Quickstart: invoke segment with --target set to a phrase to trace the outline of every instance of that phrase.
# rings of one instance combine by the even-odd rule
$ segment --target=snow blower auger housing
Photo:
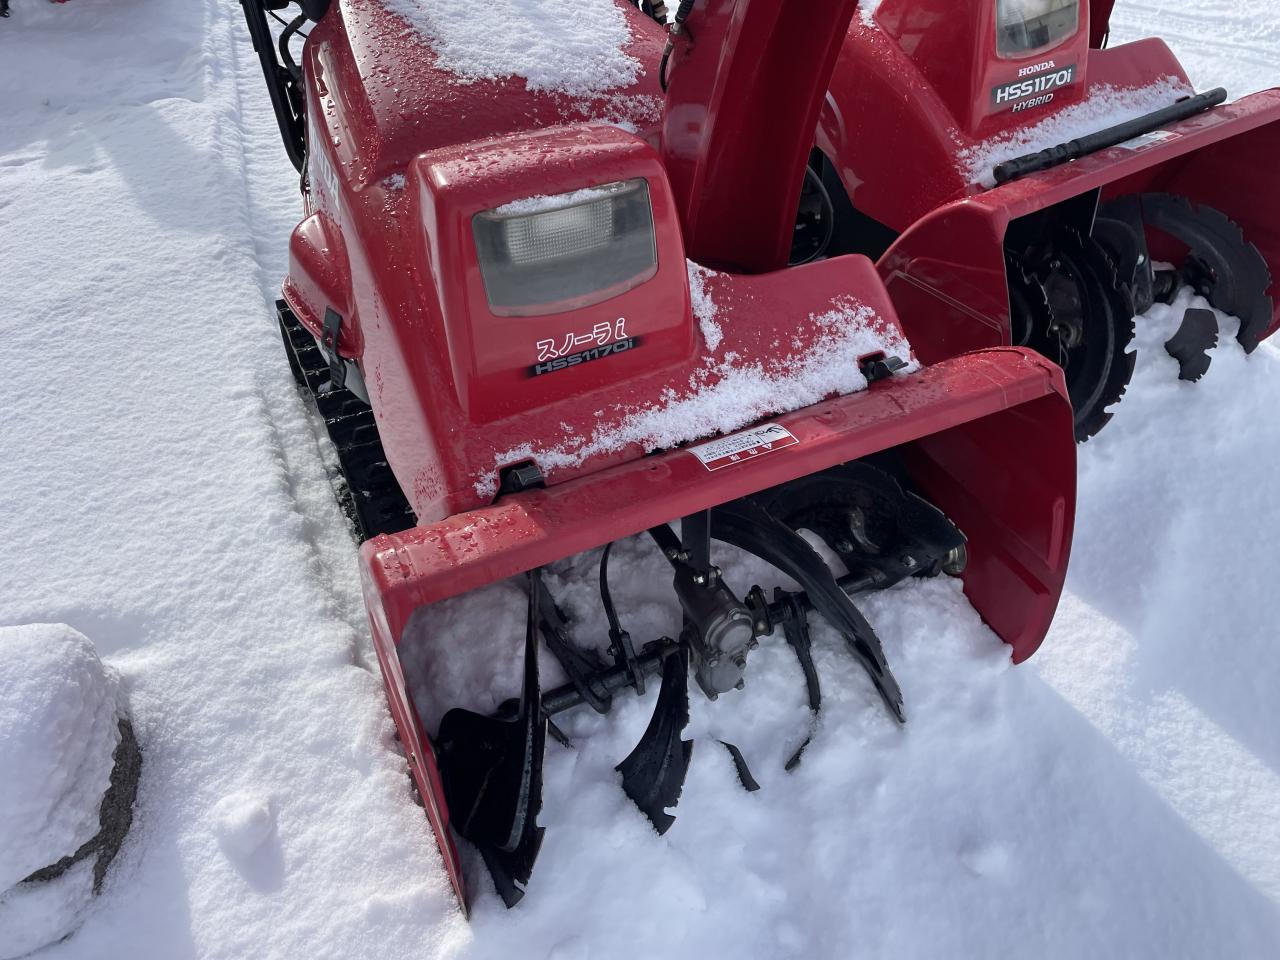
[[[686,771],[689,675],[713,699],[749,682],[749,652],[779,628],[804,668],[812,710],[821,706],[806,624],[814,613],[835,627],[898,722],[910,703],[854,596],[914,577],[960,576],[972,605],[1021,662],[1042,642],[1062,588],[1072,531],[1075,485],[1071,412],[1060,368],[1033,351],[1005,346],[918,364],[872,262],[855,254],[789,267],[803,223],[812,132],[855,0],[814,4],[802,24],[782,16],[784,0],[732,0],[702,18],[695,50],[686,27],[666,32],[634,8],[620,5],[638,75],[606,96],[529,88],[517,77],[460,80],[440,64],[429,40],[375,0],[352,0],[306,13],[314,20],[298,66],[288,48],[304,17],[273,37],[266,15],[280,0],[243,0],[286,142],[303,173],[305,217],[293,233],[279,314],[294,373],[325,418],[349,486],[348,509],[365,539],[360,554],[365,600],[394,721],[460,904],[468,904],[456,836],[476,847],[508,906],[521,898],[540,845],[541,764],[551,716],[582,704],[606,712],[615,697],[658,684],[653,718],[635,750],[618,765],[620,785],[660,832],[670,827]],[[510,645],[524,665],[522,688],[492,716],[456,708],[425,730],[399,658],[411,622],[430,605],[511,577],[528,591],[527,627]],[[676,637],[630,636],[610,593],[609,543],[642,533],[667,560],[683,626]],[[609,625],[608,656],[573,631],[539,571],[549,564],[601,546],[600,597]],[[800,585],[799,591],[739,590],[715,567],[714,541],[764,558]],[[565,680],[544,686],[535,653],[545,643]],[[838,577],[799,531],[819,536],[848,569]],[[636,134],[592,119],[603,116],[635,126]],[[735,755],[743,785],[752,784],[745,758]],[[467,638],[458,637],[452,655],[468,657]],[[746,122],[764,110],[775,122]]]
[[[815,163],[836,222],[828,253],[862,252],[877,261],[917,355],[926,363],[984,346],[1019,344],[1039,350],[1064,366],[1081,440],[1105,425],[1132,372],[1133,317],[1190,285],[1215,307],[1242,320],[1237,339],[1247,352],[1278,329],[1280,318],[1272,280],[1280,260],[1280,192],[1264,161],[1280,154],[1280,88],[1259,92],[1228,104],[1222,88],[1195,94],[1182,67],[1163,41],[1152,38],[1104,49],[1113,0],[881,0],[851,25],[837,64],[817,134]],[[1188,380],[1202,374],[1218,330],[1191,317],[1171,348]]]

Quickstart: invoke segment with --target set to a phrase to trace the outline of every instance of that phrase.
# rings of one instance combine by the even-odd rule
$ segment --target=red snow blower
[[[1081,440],[1102,428],[1133,373],[1133,317],[1187,285],[1242,322],[1236,337],[1247,352],[1280,326],[1270,278],[1280,257],[1280,194],[1263,166],[1280,152],[1280,88],[1227,103],[1222,88],[1195,95],[1181,66],[1162,40],[1148,39],[1105,49],[1113,0],[888,0],[866,5],[840,51],[818,128],[813,166],[820,180],[809,205],[837,225],[824,254],[859,252],[875,258],[918,357],[929,363],[987,345],[1012,344],[1032,347],[1063,365]],[[1188,310],[1182,328],[1167,345],[1188,380],[1204,374],[1218,331],[1212,311]],[[688,23],[697,36],[697,8]]]
[[[806,626],[816,613],[841,634],[893,717],[904,720],[904,695],[855,596],[916,577],[959,576],[974,607],[1020,662],[1040,645],[1061,592],[1071,538],[1075,490],[1072,415],[1060,368],[1033,350],[1003,346],[915,362],[876,267],[862,255],[815,258],[805,253],[830,227],[808,208],[820,182],[809,165],[814,129],[856,2],[824,0],[793,16],[784,0],[715,0],[694,18],[686,1],[669,31],[636,8],[622,7],[636,76],[608,93],[584,94],[456,73],[424,33],[376,0],[311,1],[275,35],[268,21],[286,0],[242,0],[288,152],[302,174],[305,217],[294,231],[279,317],[295,375],[326,421],[346,479],[348,509],[360,532],[364,592],[392,714],[460,904],[468,904],[455,835],[475,846],[508,906],[522,897],[539,848],[543,748],[551,716],[582,705],[604,713],[616,698],[658,684],[654,716],[635,750],[618,765],[620,785],[660,832],[670,827],[689,759],[689,674],[710,699],[742,687],[758,640],[780,629],[802,663],[813,711],[821,702]],[[454,708],[430,731],[407,688],[397,648],[419,612],[433,603],[512,577],[528,591],[527,628],[510,646],[524,660],[523,687],[493,716]],[[644,533],[667,561],[683,626],[676,638],[630,636],[610,595],[608,543]],[[609,638],[577,637],[540,572],[546,565],[601,546],[600,600]],[[714,564],[713,542],[745,550],[784,571],[801,589],[739,592]],[[561,666],[565,682],[544,689],[537,668],[540,642]],[[848,570],[837,577],[800,530],[823,540]],[[299,65],[289,44],[312,22]],[[467,636],[450,638],[456,657],[469,657]]]

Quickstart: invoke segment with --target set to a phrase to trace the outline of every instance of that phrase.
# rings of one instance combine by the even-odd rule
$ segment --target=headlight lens
[[[997,38],[998,54],[1005,58],[1017,58],[1052,46],[1076,32],[1079,22],[1079,0],[997,0]]]
[[[474,216],[473,231],[488,302],[497,315],[535,315],[584,306],[612,297],[653,277],[657,268],[655,233],[647,182],[642,177],[553,196],[522,199]]]

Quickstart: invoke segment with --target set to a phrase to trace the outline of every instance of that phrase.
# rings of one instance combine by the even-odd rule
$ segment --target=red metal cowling
[[[695,6],[687,25],[690,39],[678,40],[672,58],[662,132],[662,158],[676,196],[689,257],[700,263],[743,272],[763,272],[787,265],[803,176],[819,114],[834,64],[858,0],[810,0],[802,5],[779,0],[708,0]]]
[[[1009,299],[1003,252],[1005,234],[1013,221],[1096,190],[1103,199],[1139,192],[1169,192],[1214,207],[1236,222],[1269,264],[1280,264],[1280,190],[1250,189],[1260,157],[1280,156],[1280,89],[1264,91],[1189,119],[1173,127],[1177,137],[1140,149],[1118,146],[939,207],[906,230],[876,264],[916,352],[927,363],[970,350],[1010,343]],[[1280,329],[1280,289],[1272,279],[1273,316],[1264,338]]]

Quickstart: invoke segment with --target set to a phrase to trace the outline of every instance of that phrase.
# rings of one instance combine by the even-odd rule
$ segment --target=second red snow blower
[[[635,750],[618,764],[619,784],[660,832],[670,827],[687,766],[688,676],[708,698],[729,694],[749,680],[750,651],[779,628],[795,649],[819,706],[806,623],[816,614],[837,630],[899,722],[909,702],[855,596],[915,577],[960,576],[972,605],[1021,662],[1041,644],[1061,591],[1071,541],[1075,491],[1072,415],[1060,369],[1035,351],[1008,346],[950,355],[922,366],[913,354],[873,263],[858,254],[799,264],[817,226],[802,212],[813,133],[855,0],[822,0],[795,17],[781,0],[733,0],[709,4],[679,62],[662,54],[671,35],[634,7],[616,6],[633,72],[606,91],[574,92],[512,76],[461,75],[422,28],[378,0],[311,1],[275,35],[268,22],[285,0],[242,0],[289,154],[303,174],[304,218],[293,232],[279,315],[295,374],[325,420],[347,482],[348,509],[361,530],[364,595],[393,718],[460,904],[468,904],[456,837],[476,847],[508,906],[521,899],[539,849],[543,750],[551,716],[582,705],[605,712],[616,698],[658,684],[654,716]],[[493,715],[453,708],[429,731],[407,686],[398,647],[427,606],[511,577],[527,590],[527,629],[510,639],[510,657],[523,659],[523,687]],[[632,637],[615,611],[605,549],[598,578],[609,637],[577,637],[540,572],[548,564],[641,533],[665,556],[683,625],[677,637]],[[727,582],[714,561],[718,542],[763,558],[800,585],[771,595]],[[800,531],[813,533],[844,562],[839,577]],[[544,686],[537,666],[544,643],[563,677]],[[299,65],[289,45],[312,20]],[[450,656],[471,656],[462,636],[450,638]]]
[[[1265,166],[1280,153],[1280,88],[1230,101],[1222,88],[1197,94],[1170,48],[1157,38],[1106,47],[1113,0],[864,0],[842,47],[820,118],[812,167],[819,182],[809,204],[835,222],[826,254],[860,252],[875,259],[918,356],[926,363],[991,344],[1018,344],[1034,348],[1063,365],[1081,440],[1107,423],[1133,371],[1133,318],[1189,285],[1214,307],[1241,320],[1236,339],[1247,352],[1280,328],[1280,303],[1273,294],[1273,276],[1280,261],[1280,193]],[[1167,349],[1178,359],[1183,379],[1199,379],[1219,332],[1212,312],[1192,309]],[[697,37],[701,9],[695,6],[688,24]]]

